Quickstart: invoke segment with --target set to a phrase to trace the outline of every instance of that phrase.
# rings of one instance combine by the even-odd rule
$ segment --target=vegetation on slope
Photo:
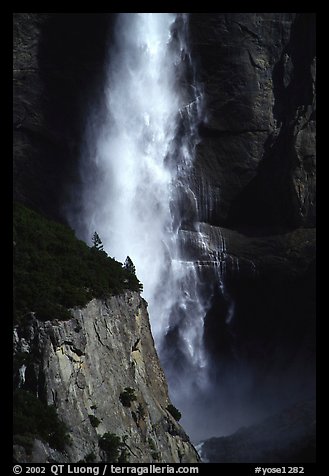
[[[69,319],[71,315],[69,309],[78,306],[84,306],[93,298],[105,298],[111,295],[119,294],[128,289],[136,291],[141,291],[142,287],[135,274],[107,255],[103,250],[96,246],[90,247],[76,238],[72,230],[63,225],[45,218],[36,212],[16,203],[14,207],[14,304],[15,318],[20,321],[27,312],[36,312],[36,317],[42,320],[61,319]]]
[[[61,451],[65,450],[65,445],[70,444],[70,440],[67,431],[67,427],[58,417],[55,408],[47,405],[41,401],[29,391],[19,389],[14,392],[13,404],[14,403],[13,425],[14,443],[23,446],[29,454],[32,449],[34,438],[38,438],[45,442],[49,443],[51,447]]]

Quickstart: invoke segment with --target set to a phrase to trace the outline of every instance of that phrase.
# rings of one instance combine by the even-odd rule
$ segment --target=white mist
[[[90,243],[92,234],[97,231],[108,254],[121,262],[129,255],[135,265],[138,278],[143,284],[145,298],[148,302],[153,335],[168,378],[172,398],[184,415],[184,403],[195,390],[205,388],[207,382],[206,361],[202,340],[206,303],[201,299],[198,266],[192,261],[184,259],[184,245],[180,231],[185,198],[189,196],[189,204],[196,223],[198,210],[197,200],[189,185],[189,174],[192,166],[197,136],[196,132],[203,97],[196,84],[187,84],[185,76],[187,68],[193,69],[187,39],[187,16],[167,13],[125,13],[118,16],[113,47],[110,52],[105,90],[106,114],[101,126],[96,127],[92,113],[86,133],[86,142],[81,161],[82,209],[80,216],[71,216],[71,223],[81,238]],[[169,329],[176,329],[176,344],[185,360],[180,362],[181,370],[175,374],[175,356],[168,362],[168,352],[162,352],[162,345]],[[188,410],[188,418],[193,420],[192,410]]]

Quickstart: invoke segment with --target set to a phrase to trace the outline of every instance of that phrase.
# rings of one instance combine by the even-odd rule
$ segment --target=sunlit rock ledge
[[[216,267],[230,275],[234,274],[236,278],[242,278],[245,274],[262,276],[277,272],[284,276],[293,278],[306,272],[309,266],[313,266],[315,253],[316,239],[316,230],[312,228],[302,228],[282,234],[265,236],[248,236],[236,231],[221,227],[212,226],[205,223],[199,223],[198,231],[186,230],[180,230],[186,251],[185,260],[196,262],[200,268]]]

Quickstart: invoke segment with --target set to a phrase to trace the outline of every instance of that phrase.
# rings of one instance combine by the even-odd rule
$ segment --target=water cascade
[[[106,110],[101,126],[95,127],[97,111],[91,112],[86,130],[86,142],[81,159],[82,209],[79,217],[73,216],[70,221],[82,238],[89,242],[94,230],[100,235],[107,253],[123,263],[128,255],[135,265],[138,277],[144,286],[144,296],[148,303],[153,334],[168,380],[172,399],[190,421],[195,408],[188,408],[184,403],[191,396],[207,390],[208,383],[207,358],[203,343],[204,318],[210,303],[211,291],[202,278],[203,261],[192,256],[189,250],[193,245],[215,264],[213,268],[218,275],[217,284],[224,293],[223,270],[225,243],[221,239],[221,249],[209,257],[209,245],[200,225],[200,215],[212,206],[206,190],[201,194],[205,203],[201,204],[193,183],[193,165],[198,137],[198,124],[204,119],[202,87],[197,83],[188,42],[188,16],[184,14],[156,13],[118,14],[113,44],[109,54],[105,96]]]

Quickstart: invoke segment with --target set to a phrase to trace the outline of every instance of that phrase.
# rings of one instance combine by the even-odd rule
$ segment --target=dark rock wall
[[[204,197],[199,200],[203,204],[201,220],[221,229],[220,233],[226,240],[228,276],[226,282],[228,294],[235,305],[235,316],[230,327],[225,324],[228,303],[215,292],[212,307],[206,319],[205,336],[208,347],[221,364],[229,354],[223,349],[231,347],[234,341],[242,359],[248,359],[270,379],[277,379],[282,369],[293,362],[314,362],[314,318],[315,248],[314,233],[306,230],[315,226],[315,15],[311,13],[200,13],[191,15],[191,37],[194,55],[198,62],[199,78],[205,88],[206,118],[200,129],[201,141],[198,147],[195,177],[195,189]],[[295,366],[291,373],[287,372],[286,381],[302,373]],[[209,229],[205,233],[211,237],[213,232]],[[299,231],[289,235],[292,230]]]
[[[13,18],[14,26],[13,74],[14,90],[14,198],[54,218],[65,221],[65,206],[71,198],[70,191],[79,180],[78,166],[81,146],[84,136],[87,111],[98,106],[104,75],[105,56],[108,50],[108,35],[112,20],[111,14],[93,13],[89,14],[77,13],[50,14],[46,13],[15,13]]]
[[[201,406],[212,409],[198,420],[198,427],[207,424],[213,434],[228,433],[234,426],[234,415],[239,415],[241,426],[315,394],[315,131],[316,124],[315,93],[315,15],[310,13],[195,13],[190,16],[192,52],[204,93],[206,117],[199,130],[201,140],[198,145],[192,185],[200,206],[201,230],[210,249],[207,257],[202,249],[197,249],[197,239],[193,239],[193,224],[187,219],[184,226],[191,242],[189,253],[204,264],[203,278],[208,284],[208,293],[212,294],[211,305],[205,319],[204,342],[212,362],[210,375],[213,386],[212,397],[205,395]],[[226,247],[225,257],[221,257],[225,271],[225,293],[215,284],[216,264],[210,261],[222,247],[223,239]]]
[[[206,185],[212,198],[213,207],[206,207],[203,219],[215,225],[227,226],[252,232],[259,230],[276,232],[300,226],[314,226],[315,210],[315,18],[313,14],[275,13],[208,13],[191,15],[191,32],[194,54],[198,59],[200,78],[205,90],[207,118],[200,130],[202,141],[199,145],[197,163],[198,171]]]

